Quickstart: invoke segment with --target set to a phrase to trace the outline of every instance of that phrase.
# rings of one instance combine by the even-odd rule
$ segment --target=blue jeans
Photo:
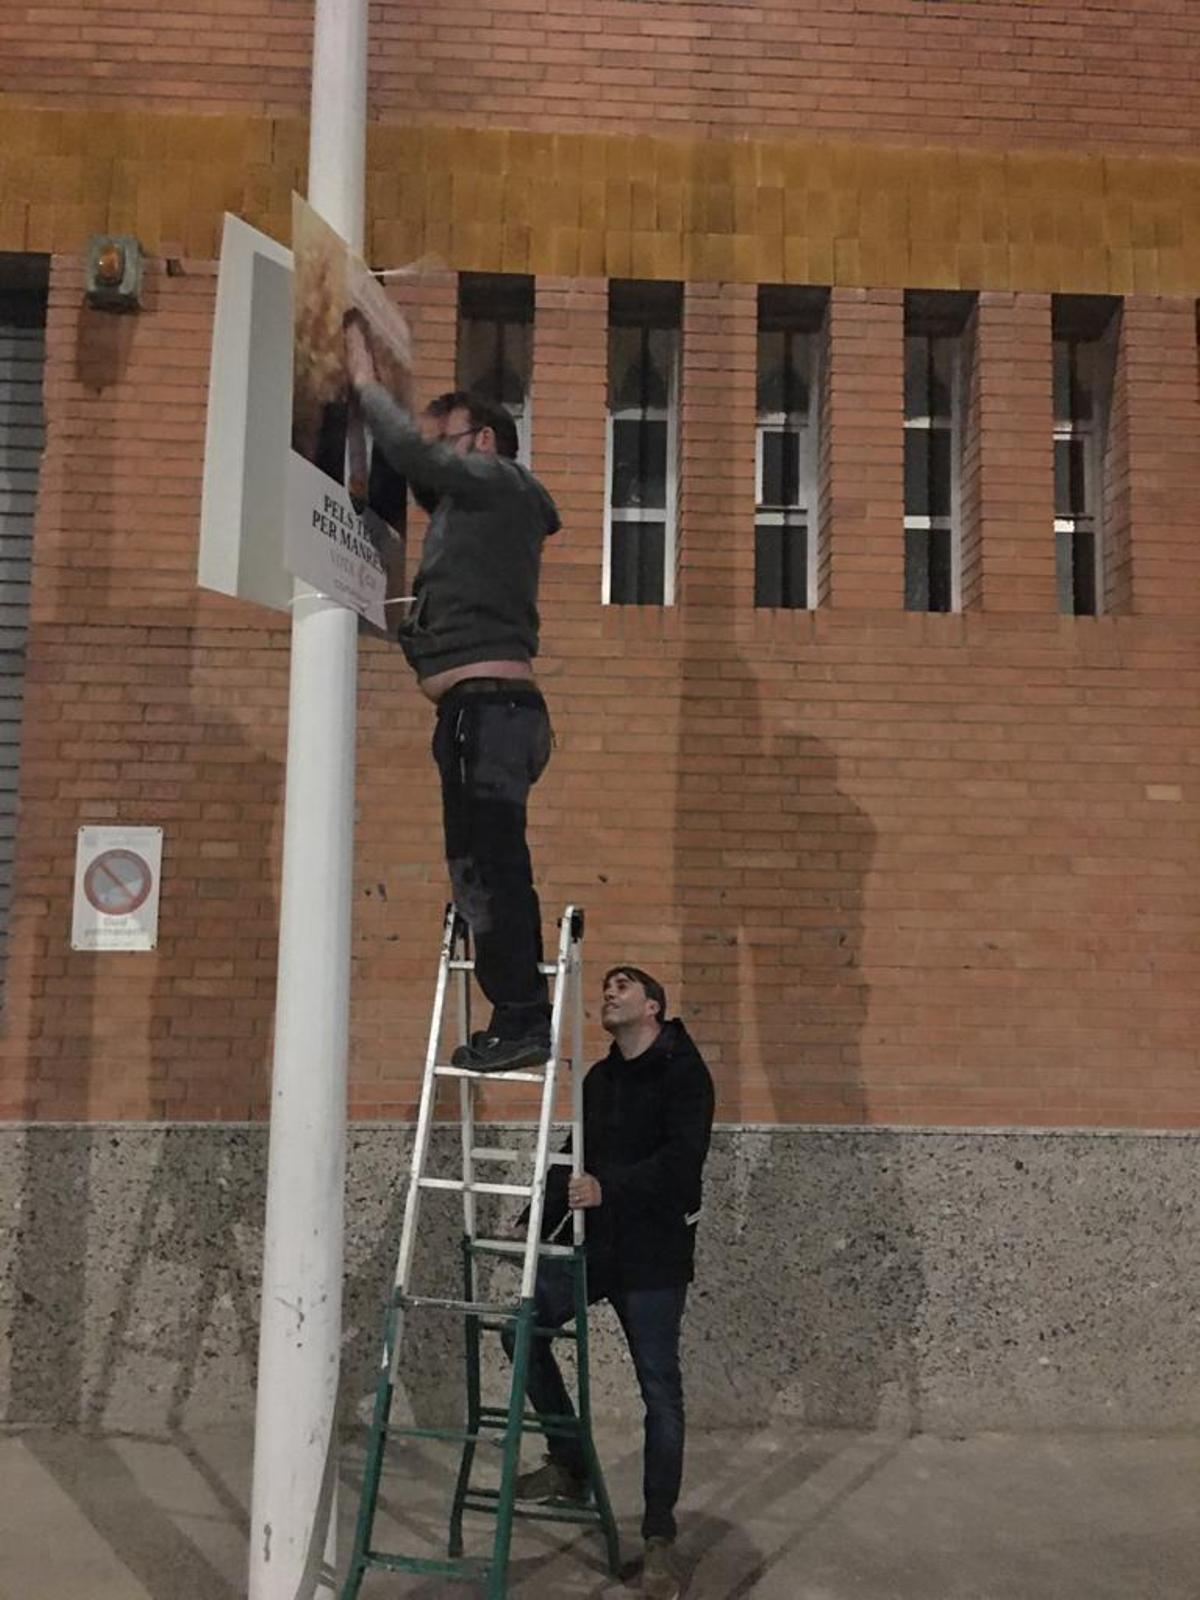
[[[687,1284],[655,1289],[620,1289],[605,1284],[603,1272],[593,1275],[589,1267],[588,1302],[608,1299],[616,1312],[627,1340],[645,1408],[642,1537],[676,1538],[674,1510],[680,1493],[684,1452],[685,1418],[679,1353],[681,1325],[687,1294]],[[538,1416],[572,1416],[574,1409],[549,1339],[532,1338],[527,1391]],[[573,1273],[563,1261],[549,1260],[540,1264],[536,1286],[536,1324],[542,1327],[561,1327],[574,1317]],[[578,1439],[547,1438],[550,1457],[575,1475],[585,1476],[586,1464]],[[508,1328],[502,1339],[511,1357],[515,1334]]]
[[[476,679],[450,689],[438,704],[432,751],[442,780],[445,847],[454,903],[473,933],[476,979],[493,1008],[489,1031],[510,1039],[549,1031],[550,1008],[546,978],[537,970],[543,956],[540,911],[526,839],[527,802],[530,790],[549,760],[552,738],[546,706],[538,690],[529,684]]]

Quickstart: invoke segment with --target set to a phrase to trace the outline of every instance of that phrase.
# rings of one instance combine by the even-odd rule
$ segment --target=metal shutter
[[[45,436],[42,393],[45,352],[45,291],[41,288],[6,290],[0,280],[0,973],[5,963],[16,821],[19,748],[22,714],[33,527],[39,472]]]

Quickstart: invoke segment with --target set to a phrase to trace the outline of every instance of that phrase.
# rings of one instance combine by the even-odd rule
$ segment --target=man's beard
[[[414,499],[420,508],[430,515],[434,514],[441,497],[437,493],[410,481],[410,489]]]

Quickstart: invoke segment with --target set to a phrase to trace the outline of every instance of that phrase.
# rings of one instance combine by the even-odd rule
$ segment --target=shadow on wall
[[[703,1384],[706,1415],[740,1425],[789,1414],[812,1426],[920,1426],[915,1341],[926,1285],[892,1137],[829,1133],[814,1164],[809,1143],[788,1136],[788,1124],[860,1125],[870,1120],[860,1054],[870,995],[862,969],[864,887],[877,839],[870,817],[843,788],[834,748],[804,729],[804,705],[821,694],[821,679],[803,680],[817,647],[796,647],[796,664],[765,650],[760,665],[747,660],[734,634],[733,607],[712,607],[684,625],[674,862],[681,917],[682,1012],[715,1071],[718,1121],[736,1126],[710,1157],[706,1191],[723,1199],[721,1212],[709,1206],[701,1226],[698,1268],[684,1339],[694,1387]]]
[[[251,1303],[260,1272],[263,1133],[250,1127],[213,1139],[205,1129],[88,1126],[31,1126],[24,1142],[9,1420],[102,1425],[109,1410],[147,1426],[178,1428],[191,1408],[215,1401],[218,1412],[244,1410],[254,1374],[257,1311]],[[165,820],[160,947],[150,954],[66,955],[71,991],[39,1025],[59,1035],[58,1061],[72,1116],[84,1117],[93,1094],[103,1103],[108,1075],[123,1070],[114,1048],[114,1024],[119,1022],[130,1059],[144,1058],[147,1082],[137,1088],[155,1118],[186,1119],[189,1085],[196,1085],[204,1110],[219,1096],[245,1114],[266,1074],[267,1033],[244,1033],[227,993],[234,979],[187,981],[189,936],[179,925],[188,914],[172,894],[172,875],[196,871],[192,851],[215,830],[202,816],[170,818],[151,800],[117,803],[115,821]],[[249,799],[271,794],[279,768],[246,746],[231,723],[220,730],[222,756],[231,760]],[[153,963],[154,976],[117,1011],[104,971],[107,963]],[[59,898],[50,899],[40,940],[66,950],[70,932],[69,868]],[[244,1354],[242,1380],[232,1393],[223,1371],[219,1395],[206,1394],[205,1370],[230,1345]],[[54,1115],[57,1108],[29,1087],[33,1115]],[[210,723],[205,738],[210,760],[215,730]]]
[[[708,1168],[709,1193],[721,1195],[723,1206],[706,1212],[685,1339],[692,1391],[702,1391],[705,1420],[717,1426],[757,1425],[792,1418],[808,1426],[917,1431],[922,1425],[917,1341],[927,1294],[920,1248],[907,1208],[897,1135],[842,1132],[792,1134],[787,1130],[736,1130],[716,1147]]]
[[[139,346],[159,361],[171,327],[153,329],[158,300],[151,278],[145,310],[137,320],[86,310],[61,293],[51,310],[50,360],[74,357],[75,377],[52,420],[49,481],[66,484],[70,507],[85,509],[89,532],[70,534],[71,562],[41,573],[30,650],[36,719],[63,724],[67,739],[87,717],[104,728],[94,766],[81,747],[69,799],[58,801],[57,827],[24,840],[18,870],[45,884],[23,935],[46,988],[27,1001],[26,1104],[31,1119],[71,1119],[72,1126],[33,1125],[23,1140],[7,1418],[101,1427],[111,1409],[127,1425],[179,1428],[193,1406],[244,1411],[253,1373],[261,1197],[258,1131],[216,1141],[200,1130],[83,1126],[95,1113],[181,1121],[194,1114],[244,1118],[266,1095],[269,1008],[256,1003],[255,964],[271,959],[276,919],[273,890],[260,865],[274,851],[281,804],[281,765],[231,713],[227,685],[246,669],[243,651],[198,648],[193,606],[148,610],[129,527],[130,505],[149,511],[149,487],[180,495],[162,469],[195,469],[169,414],[161,442],[134,380]],[[162,824],[164,851],[159,945],[153,953],[80,954],[69,950],[74,832],[83,823]],[[130,492],[131,437],[139,428],[163,453],[141,494]],[[48,551],[61,550],[72,515],[56,497],[38,513]],[[235,1394],[223,1369],[216,1394],[204,1375],[231,1344],[245,1357]],[[82,661],[75,633],[81,622],[88,628],[89,657]],[[76,450],[86,459],[86,482],[71,474]],[[191,349],[197,399],[207,378]],[[22,780],[39,781],[40,748]]]
[[[368,1420],[376,1389],[386,1310],[393,1284],[403,1221],[414,1129],[390,1127],[383,1139],[376,1130],[351,1129],[348,1150],[347,1216],[350,1222],[343,1308],[344,1338],[341,1369],[341,1420],[358,1443],[357,1429]],[[393,1421],[411,1420],[420,1425],[460,1425],[463,1406],[463,1339],[460,1319],[437,1310],[414,1310],[406,1317],[396,1376]],[[462,1222],[460,1197],[431,1194],[423,1198],[412,1280],[420,1294],[453,1297],[462,1294]],[[462,1161],[457,1126],[434,1127],[429,1171],[450,1175]]]
[[[270,686],[247,667],[246,648],[264,643],[262,634],[214,640],[198,628],[193,604],[139,610],[138,541],[129,534],[130,504],[146,509],[151,488],[177,497],[169,517],[194,495],[193,444],[170,418],[145,485],[131,435],[158,443],[157,420],[138,393],[143,361],[168,362],[172,323],[162,280],[150,272],[144,309],[136,320],[89,311],[61,283],[52,310],[51,361],[74,370],[54,417],[50,482],[67,485],[68,503],[42,504],[48,564],[40,575],[31,661],[42,725],[101,718],[124,751],[119,767],[81,757],[77,779],[47,834],[23,845],[22,869],[38,885],[27,897],[29,964],[56,981],[30,1001],[23,1042],[26,1114],[46,1121],[23,1136],[12,1183],[21,1221],[13,1239],[14,1314],[1,1408],[8,1421],[175,1431],[252,1412],[265,1171],[265,1127],[230,1128],[264,1104],[269,1068],[269,1010],[260,997],[273,977],[277,916],[273,886],[261,863],[275,853],[282,808],[282,763],[261,749],[254,721],[271,717]],[[151,954],[82,955],[69,950],[74,829],[82,823],[162,823],[165,831],[159,950]],[[405,1152],[390,1139],[375,1161],[351,1147],[345,1393],[355,1401],[373,1389],[384,1308],[400,1233]],[[431,1326],[406,1340],[400,1381],[432,1417],[461,1396],[461,1365],[442,1358],[446,1340]],[[445,1219],[422,1229],[420,1266],[429,1285],[458,1289],[460,1223]],[[206,373],[194,347],[179,362],[194,381],[189,417],[202,400]],[[98,1107],[128,1106],[133,1125],[88,1126]],[[140,1118],[186,1123],[193,1107],[222,1126],[149,1128]],[[270,648],[263,655],[284,677],[287,650]],[[80,663],[79,621],[89,626],[89,659]],[[88,540],[65,530],[84,509]],[[190,476],[179,490],[166,475],[177,465]],[[44,782],[40,750],[25,775]]]

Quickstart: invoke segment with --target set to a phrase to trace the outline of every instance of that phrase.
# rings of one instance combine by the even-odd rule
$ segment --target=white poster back
[[[290,609],[295,582],[283,559],[292,382],[292,252],[231,214],[225,215],[211,362],[203,479],[198,580],[203,587],[283,611]]]

